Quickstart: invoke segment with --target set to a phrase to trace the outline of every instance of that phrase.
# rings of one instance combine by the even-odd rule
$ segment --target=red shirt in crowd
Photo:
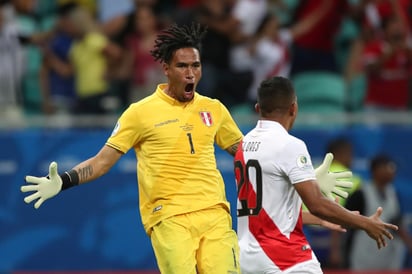
[[[296,38],[294,42],[297,45],[301,47],[326,51],[332,51],[334,48],[334,39],[340,28],[340,24],[346,13],[348,5],[346,0],[308,0],[302,2],[301,6],[298,7],[295,20],[299,21],[308,16],[316,10],[321,8],[322,5],[328,5],[328,10],[325,14],[313,28],[306,33]]]
[[[411,67],[410,60],[408,56],[407,49],[399,49],[394,51],[392,55],[384,62],[382,64],[380,69],[373,73],[367,73],[367,92],[365,100],[365,104],[388,108],[399,109],[406,109],[409,101],[409,79]],[[364,49],[363,61],[365,65],[372,64],[376,62],[384,52],[386,45],[384,41],[373,41],[366,45]]]

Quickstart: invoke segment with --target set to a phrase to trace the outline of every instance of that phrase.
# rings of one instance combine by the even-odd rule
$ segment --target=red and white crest
[[[213,121],[212,122],[212,117],[210,112],[205,111],[201,111],[200,114],[201,117],[204,124],[209,127],[211,126]]]

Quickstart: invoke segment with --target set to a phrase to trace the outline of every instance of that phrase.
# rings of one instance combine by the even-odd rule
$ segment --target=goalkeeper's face
[[[164,72],[168,79],[168,86],[166,93],[170,96],[181,102],[188,102],[193,100],[196,87],[201,77],[201,67],[200,56],[198,50],[194,48],[183,48],[176,50],[170,63],[163,65]]]

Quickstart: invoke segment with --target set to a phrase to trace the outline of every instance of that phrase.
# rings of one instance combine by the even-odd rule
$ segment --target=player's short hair
[[[261,114],[263,116],[273,112],[277,112],[281,113],[287,111],[296,98],[295,92],[292,84],[290,80],[284,77],[276,76],[269,79],[263,81],[258,88],[257,100],[260,108]]]
[[[155,61],[158,61],[166,63],[170,63],[171,60],[175,51],[182,48],[194,48],[201,52],[201,41],[206,33],[207,29],[198,23],[193,22],[189,25],[185,25],[179,26],[176,24],[171,25],[160,33],[157,37],[155,41],[154,49],[150,51],[151,55],[154,57]]]

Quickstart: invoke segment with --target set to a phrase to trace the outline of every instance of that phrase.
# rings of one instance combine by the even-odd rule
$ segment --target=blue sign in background
[[[42,176],[47,174],[49,162],[58,161],[60,171],[69,169],[78,163],[94,155],[105,142],[112,129],[26,129],[0,132],[0,272],[10,272],[16,270],[137,270],[145,270],[156,269],[156,263],[149,239],[144,232],[139,215],[136,176],[136,160],[133,150],[128,153],[103,177],[93,182],[70,189],[47,201],[37,210],[23,202],[24,194],[19,191],[26,175]],[[385,152],[391,155],[398,164],[398,173],[395,184],[399,190],[402,206],[406,213],[412,214],[412,203],[407,201],[412,194],[412,171],[410,167],[412,162],[412,127],[395,126],[375,127],[369,128],[361,126],[341,129],[314,128],[293,130],[293,134],[306,141],[306,143],[316,165],[323,159],[327,142],[337,135],[344,135],[353,141],[355,149],[355,160],[353,170],[368,179],[368,159],[380,152]],[[235,208],[236,191],[232,169],[232,158],[225,152],[217,148],[216,152],[218,164],[226,182],[228,198],[232,206],[232,214],[236,228]],[[243,126],[241,130],[245,132],[252,126]]]

